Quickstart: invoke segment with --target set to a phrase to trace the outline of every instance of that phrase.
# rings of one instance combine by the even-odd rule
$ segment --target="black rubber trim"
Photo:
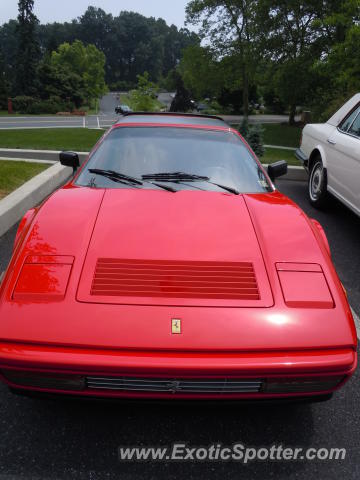
[[[72,394],[52,393],[20,389],[9,387],[9,390],[14,394],[31,398],[56,400],[59,401],[67,400],[73,401],[96,402],[122,403],[125,404],[142,404],[179,405],[224,405],[272,405],[294,403],[316,403],[326,401],[332,399],[333,393],[308,396],[302,396],[279,398],[233,399],[208,399],[169,399],[133,398],[135,399],[117,397],[117,398],[90,396]]]
[[[303,162],[304,167],[307,167],[308,165],[308,158],[300,148],[299,148],[295,150],[295,156],[302,164]]]
[[[135,112],[125,112],[122,117],[131,116],[169,116],[188,117],[207,118],[219,120],[225,123],[226,123],[224,119],[218,116],[212,115],[200,114],[192,113],[170,112],[144,112],[139,111]]]

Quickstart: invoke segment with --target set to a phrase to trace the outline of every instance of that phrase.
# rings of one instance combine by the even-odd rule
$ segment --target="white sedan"
[[[317,207],[321,207],[326,203],[328,192],[332,194],[352,210],[360,217],[360,92],[347,101],[325,124],[307,124],[303,130],[300,148],[295,151],[296,156],[303,164],[305,168],[309,173],[309,185],[308,189],[310,202]]]

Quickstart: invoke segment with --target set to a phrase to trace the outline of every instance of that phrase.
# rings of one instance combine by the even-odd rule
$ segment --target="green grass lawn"
[[[292,147],[295,148],[299,147],[300,142],[300,138],[302,127],[292,126],[285,124],[262,124],[264,131],[264,144],[271,145]]]
[[[295,148],[299,147],[302,127],[295,126],[291,126],[287,124],[282,124],[278,123],[270,124],[262,124],[263,132],[263,140],[265,145],[283,146]],[[238,129],[240,125],[231,124],[232,128]]]
[[[0,147],[5,148],[33,149],[46,150],[65,150],[88,151],[91,149],[104,132],[100,130],[94,130],[83,128],[57,128],[55,129],[34,129],[12,130],[0,130]]]
[[[295,158],[294,151],[288,150],[276,149],[270,148],[266,148],[265,151],[265,155],[260,159],[262,163],[266,164],[275,162],[279,160],[285,160],[290,165],[300,166],[301,165],[299,161]]]
[[[8,194],[36,175],[48,168],[52,164],[45,164],[33,163],[18,161],[12,161],[0,160],[0,199]]]

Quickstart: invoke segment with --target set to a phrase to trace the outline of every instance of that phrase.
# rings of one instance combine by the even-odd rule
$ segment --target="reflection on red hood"
[[[97,219],[88,250],[80,282],[78,300],[104,303],[181,305],[238,306],[271,306],[273,302],[261,252],[249,214],[243,197],[226,193],[190,191],[182,191],[172,193],[155,190],[114,190],[106,191]],[[163,297],[157,295],[150,299],[151,294],[133,296],[91,294],[91,287],[97,263],[100,258],[102,267],[99,274],[105,275],[109,273],[109,267],[119,273],[118,277],[107,275],[107,282],[114,282],[108,286],[109,293],[116,285],[116,281],[124,280],[124,264],[130,263],[125,271],[131,274],[131,269],[142,267],[138,273],[153,273],[143,278],[143,285],[164,275],[171,267],[175,275],[171,278],[167,275],[170,285],[189,282],[204,280],[199,286],[207,295],[207,299],[197,298],[195,294],[174,299],[170,293],[164,293]],[[226,284],[221,281],[225,275],[230,283],[232,271],[246,279],[246,264],[254,270],[261,297],[253,300],[250,293],[247,298],[238,299],[230,294],[228,299],[224,298],[212,300],[210,292],[218,297]],[[208,269],[213,273],[210,277],[204,277]],[[106,261],[110,266],[106,269],[104,265]],[[140,262],[140,267],[134,266]]]

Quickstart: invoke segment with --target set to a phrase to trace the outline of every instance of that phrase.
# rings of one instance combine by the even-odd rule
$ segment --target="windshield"
[[[113,130],[93,154],[75,182],[79,185],[103,188],[158,188],[149,182],[142,185],[137,184],[127,185],[114,181],[114,175],[100,175],[93,171],[98,169],[120,173],[134,178],[141,179],[161,173],[183,172],[189,175],[207,177],[211,182],[202,180],[192,179],[188,182],[185,176],[177,178],[162,176],[159,181],[165,181],[177,190],[193,189],[217,191],[223,190],[216,183],[231,188],[241,193],[262,192],[273,190],[261,169],[239,137],[231,132],[187,128],[165,127],[121,127]]]

